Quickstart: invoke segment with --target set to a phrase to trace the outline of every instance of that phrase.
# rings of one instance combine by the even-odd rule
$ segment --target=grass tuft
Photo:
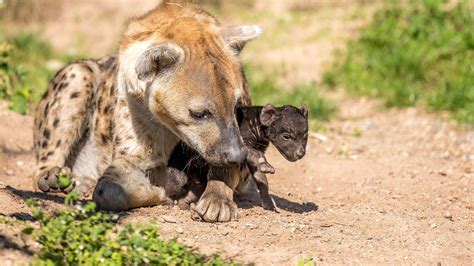
[[[307,83],[299,84],[286,90],[278,85],[275,80],[265,75],[258,75],[261,71],[256,67],[248,65],[245,65],[245,72],[247,76],[248,83],[253,104],[258,105],[264,105],[268,103],[271,103],[278,106],[289,104],[299,107],[303,104],[307,106],[310,119],[314,125],[315,120],[328,120],[336,111],[336,106],[320,95],[318,87],[316,83]]]
[[[373,22],[362,31],[359,39],[348,44],[347,52],[324,77],[324,83],[332,87],[340,85],[353,93],[383,98],[387,106],[412,106],[420,103],[430,110],[443,110],[451,112],[456,119],[474,126],[474,35],[473,10],[469,6],[468,1],[458,1],[452,8],[445,5],[446,1],[438,0],[424,0],[422,1],[387,1],[386,5],[374,15]]]
[[[10,103],[10,109],[22,114],[27,114],[31,103],[38,102],[47,87],[48,82],[58,69],[50,65],[62,65],[76,59],[77,55],[58,54],[54,52],[50,45],[33,33],[23,33],[16,35],[8,35],[0,32],[0,99],[7,99]]]

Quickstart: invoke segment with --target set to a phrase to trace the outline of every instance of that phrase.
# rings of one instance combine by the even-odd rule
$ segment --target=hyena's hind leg
[[[58,174],[62,171],[70,172],[70,167],[65,164],[73,148],[80,140],[83,136],[88,134],[87,129],[91,119],[96,101],[95,92],[100,82],[100,76],[96,74],[99,71],[92,61],[84,61],[71,64],[59,71],[50,83],[47,90],[37,108],[35,116],[34,135],[34,144],[36,153],[37,167],[34,176],[34,181],[41,190],[46,192],[59,189],[57,179]],[[71,188],[59,188],[68,190]]]
[[[167,196],[164,188],[159,186],[153,186],[145,171],[140,170],[131,165],[127,162],[121,161],[115,161],[105,172],[98,182],[94,190],[92,198],[97,204],[100,209],[114,211],[123,211],[139,207],[145,207],[165,204],[172,205],[172,200]],[[156,168],[154,173],[162,177],[166,177],[166,167]]]

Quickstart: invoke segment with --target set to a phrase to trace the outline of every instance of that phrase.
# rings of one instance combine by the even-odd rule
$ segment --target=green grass
[[[9,35],[0,30],[0,99],[7,99],[10,103],[10,109],[23,114],[27,114],[31,103],[38,102],[47,87],[48,82],[57,70],[53,67],[48,67],[49,62],[57,61],[62,65],[76,59],[80,55],[73,55],[61,54],[54,52],[49,43],[41,39],[35,33],[23,33],[15,35]]]
[[[309,114],[310,124],[313,130],[317,129],[321,126],[317,121],[328,120],[336,111],[335,105],[320,95],[318,87],[316,83],[303,83],[287,89],[283,88],[272,78],[267,75],[261,75],[262,71],[258,67],[245,64],[245,70],[252,99],[252,103],[255,105],[264,105],[268,103],[271,103],[277,106],[286,105],[293,105],[299,108],[303,103],[307,106]]]
[[[118,216],[96,211],[95,203],[78,204],[78,194],[71,193],[66,198],[65,203],[71,206],[53,215],[47,215],[38,208],[38,202],[29,198],[27,202],[32,208],[33,215],[39,222],[39,228],[25,227],[22,231],[22,239],[30,235],[39,246],[39,250],[34,256],[33,265],[141,265],[145,264],[158,265],[236,265],[231,261],[226,261],[217,254],[210,256],[205,256],[174,240],[166,241],[160,238],[158,228],[151,224],[133,226],[129,224],[119,226],[115,224]]]
[[[424,106],[429,110],[440,110],[452,112],[454,118],[474,126],[474,34],[473,11],[467,1],[460,1],[453,7],[446,7],[441,0],[424,0],[422,1],[387,1],[385,7],[375,13],[372,23],[361,31],[359,39],[348,44],[347,51],[324,77],[325,83],[330,86],[340,85],[352,93],[373,96],[383,98],[387,106],[413,106],[419,104]]]

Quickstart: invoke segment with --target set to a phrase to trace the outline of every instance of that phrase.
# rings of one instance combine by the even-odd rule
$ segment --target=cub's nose
[[[246,148],[235,148],[224,152],[224,156],[226,163],[231,164],[239,164],[243,162],[246,159],[248,152]]]
[[[305,150],[304,148],[300,148],[296,151],[295,156],[297,159],[301,159],[305,154]]]

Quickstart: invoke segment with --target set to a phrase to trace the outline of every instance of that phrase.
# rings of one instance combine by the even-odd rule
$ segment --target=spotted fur
[[[143,16],[131,21],[122,39],[118,56],[107,57],[97,60],[84,60],[68,65],[56,74],[37,108],[34,135],[38,166],[34,176],[38,186],[43,191],[72,189],[59,187],[57,177],[61,171],[71,173],[78,191],[89,195],[95,185],[93,198],[101,208],[111,210],[122,210],[165,203],[167,199],[162,187],[166,182],[166,163],[173,148],[180,139],[194,149],[211,164],[220,167],[242,160],[245,150],[239,134],[234,112],[236,104],[249,104],[250,100],[238,55],[245,43],[260,35],[260,29],[255,26],[222,27],[216,19],[198,7],[165,2]],[[231,194],[223,192],[235,189],[234,181],[221,182],[238,175],[219,175],[215,174],[201,200],[210,212],[226,211],[235,213]],[[234,216],[228,215],[213,220],[229,220]],[[200,113],[206,113],[205,119],[201,119]]]

